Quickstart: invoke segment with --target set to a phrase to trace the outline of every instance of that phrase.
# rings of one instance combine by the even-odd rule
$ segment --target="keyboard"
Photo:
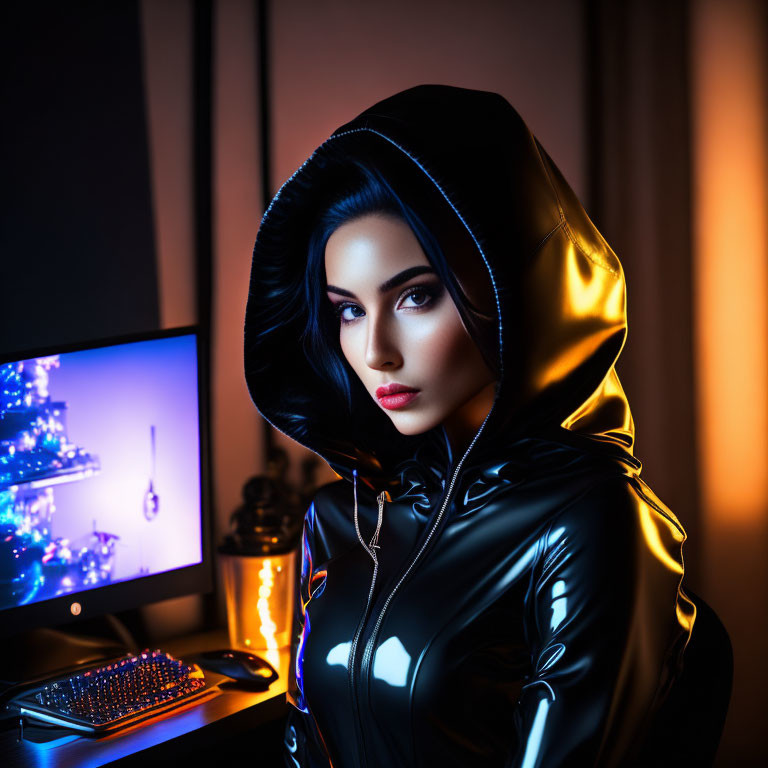
[[[159,650],[146,649],[138,654],[129,654],[104,665],[87,669],[62,677],[50,680],[17,696],[10,704],[19,709],[19,714],[93,735],[99,735],[118,730],[186,703],[207,692],[208,686],[202,671],[196,664],[189,665]]]

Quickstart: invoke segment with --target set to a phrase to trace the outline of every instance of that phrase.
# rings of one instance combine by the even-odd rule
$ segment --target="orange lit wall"
[[[735,658],[734,695],[720,754],[729,756],[723,765],[747,764],[736,760],[765,757],[764,704],[768,673],[765,656],[768,637],[768,569],[765,562],[768,539],[768,199],[766,144],[768,140],[768,86],[765,75],[765,29],[760,0],[699,0],[692,5],[692,107],[694,184],[693,193],[695,336],[698,424],[706,594],[731,634]]]
[[[766,248],[766,138],[768,134],[760,31],[754,2],[702,2],[696,29],[697,56],[695,67],[695,212],[697,357],[699,361],[699,412],[701,443],[702,482],[713,525],[753,525],[764,518],[768,489],[768,312],[768,252]]]
[[[243,328],[253,247],[263,211],[260,192],[259,123],[257,108],[257,74],[255,40],[255,4],[249,0],[229,0],[214,4],[213,151],[214,180],[213,203],[214,252],[212,392],[213,396],[211,429],[213,442],[216,542],[220,543],[228,530],[231,513],[242,503],[242,488],[248,478],[264,472],[263,441],[263,422],[248,393],[243,368]],[[221,572],[217,569],[219,595],[223,595]],[[219,619],[224,618],[224,605],[220,604]]]

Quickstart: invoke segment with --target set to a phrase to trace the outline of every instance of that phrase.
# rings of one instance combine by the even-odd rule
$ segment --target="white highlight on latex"
[[[566,585],[564,580],[557,580],[552,587],[552,607],[551,630],[554,632],[566,616],[567,598],[565,597]]]
[[[326,662],[329,665],[340,665],[346,668],[348,663],[348,659],[352,642],[344,642],[346,643],[341,643],[332,648],[327,655]]]
[[[526,749],[521,768],[534,768],[537,764],[541,742],[543,734],[545,721],[551,702],[547,699],[542,699],[539,703],[533,724],[527,742]]]
[[[381,644],[376,651],[373,666],[373,676],[395,687],[405,687],[412,659],[399,639],[394,635]]]

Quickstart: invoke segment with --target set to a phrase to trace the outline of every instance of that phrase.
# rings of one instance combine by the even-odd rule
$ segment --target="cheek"
[[[364,338],[357,338],[358,335],[352,330],[348,330],[340,333],[340,344],[341,350],[348,363],[358,376],[362,375],[365,368],[364,361],[365,355],[364,342]]]
[[[428,326],[424,327],[418,339],[419,353],[424,369],[431,373],[431,377],[454,381],[465,378],[476,361],[473,354],[477,352],[474,342],[467,333],[455,308],[451,304],[448,309],[431,317]]]

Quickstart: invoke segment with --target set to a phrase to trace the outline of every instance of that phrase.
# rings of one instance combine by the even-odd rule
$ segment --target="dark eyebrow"
[[[402,271],[380,285],[378,289],[379,294],[384,294],[396,287],[419,275],[428,273],[435,274],[435,270],[428,266],[415,266]],[[327,285],[327,291],[352,298],[357,298],[352,292],[331,285]]]

